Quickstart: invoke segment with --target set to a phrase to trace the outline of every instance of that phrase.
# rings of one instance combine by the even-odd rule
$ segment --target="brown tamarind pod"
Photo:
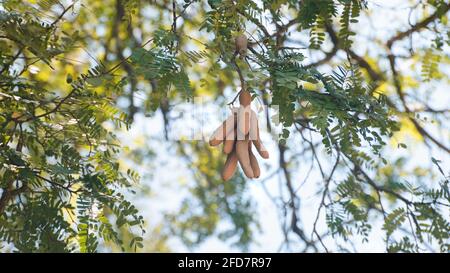
[[[224,181],[228,181],[234,174],[237,166],[238,159],[237,155],[236,150],[233,150],[228,156],[225,163],[224,168],[222,172],[222,178]]]
[[[256,140],[253,140],[253,143],[258,152],[262,158],[267,159],[269,158],[269,154],[267,150],[264,146],[260,140],[260,139]]]
[[[247,37],[243,34],[239,34],[235,39],[235,43],[236,51],[240,56],[241,59],[245,57],[247,53],[248,41]]]
[[[262,143],[260,138],[259,129],[259,124],[255,112],[252,112],[251,122],[253,126],[250,133],[249,132],[249,137],[253,143],[258,152],[262,158],[267,159],[269,158],[269,154],[267,150]]]
[[[235,114],[238,110],[233,110],[233,114],[224,121],[214,132],[210,138],[209,142],[210,146],[216,146],[222,143],[226,138],[227,134],[233,130],[235,130],[234,129],[236,125],[236,119]]]
[[[251,94],[247,91],[242,89],[239,95],[239,99],[240,105],[245,106],[249,106],[251,103],[252,99]]]
[[[248,135],[250,128],[251,110],[250,106],[243,106],[241,105],[238,110],[237,127],[239,131],[238,134],[238,140],[242,140]]]
[[[255,147],[262,158],[267,159],[269,158],[269,154],[267,150],[263,145],[260,140],[255,140],[257,141],[253,141],[253,143],[255,146]]]
[[[250,163],[254,176],[254,178],[259,178],[261,172],[260,169],[257,159],[253,153],[252,150],[252,146],[250,141],[248,149],[249,153]]]
[[[250,125],[249,136],[249,140],[251,140],[251,141],[259,139],[259,132],[257,114],[252,110],[251,109]]]
[[[250,162],[248,147],[249,143],[249,140],[237,140],[236,143],[236,151],[239,163],[240,163],[241,167],[243,170],[245,175],[249,178],[253,178],[254,176],[252,168]]]
[[[223,150],[225,154],[230,154],[232,151],[233,150],[236,138],[236,129],[234,129],[229,133],[227,134],[226,139],[224,142]]]

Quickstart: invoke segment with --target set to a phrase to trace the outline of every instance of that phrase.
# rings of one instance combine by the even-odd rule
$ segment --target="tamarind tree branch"
[[[418,32],[425,28],[431,23],[449,11],[450,7],[450,3],[448,3],[442,8],[438,9],[431,15],[418,23],[414,25],[406,31],[400,32],[396,35],[392,37],[388,40],[386,44],[389,49],[392,48],[393,44],[398,41],[401,40],[415,32]]]
[[[403,107],[406,113],[410,115],[411,111],[406,102],[399,76],[395,62],[397,57],[393,54],[392,50],[394,43],[402,39],[415,32],[421,31],[422,29],[427,27],[430,23],[446,13],[450,8],[450,4],[446,4],[445,8],[436,10],[433,14],[420,22],[414,25],[408,30],[400,33],[388,40],[386,44],[388,51],[388,58],[396,92],[399,97]],[[412,116],[408,115],[408,118],[413,124],[416,129],[423,137],[428,139],[434,143],[440,148],[450,154],[450,148],[447,147],[442,143],[435,138],[416,121]]]
[[[283,172],[288,190],[290,197],[288,204],[291,209],[291,228],[294,233],[298,235],[298,236],[305,244],[306,248],[312,247],[316,252],[318,251],[317,247],[313,241],[307,238],[304,232],[298,225],[299,219],[297,213],[298,207],[297,202],[298,204],[298,198],[295,193],[292,183],[291,179],[290,174],[287,168],[287,163],[285,157],[286,146],[280,144],[278,145],[279,153],[279,165]]]
[[[5,36],[1,38],[6,38],[11,40],[14,41],[20,45],[20,47],[18,51],[13,57],[10,61],[9,63],[5,64],[1,70],[0,71],[0,75],[4,72],[16,61],[26,48],[22,43],[14,38],[10,38]],[[76,1],[71,4],[65,8],[61,5],[63,8],[63,10],[59,16],[50,24],[49,29],[54,29],[54,28],[63,18],[68,11],[73,8],[75,4],[78,1]],[[39,59],[35,61],[39,61]]]
[[[0,198],[0,216],[2,215],[9,201],[13,199],[16,196],[28,190],[28,187],[25,183],[22,187],[15,189],[13,189],[13,185],[14,181],[10,181],[6,187],[3,190],[2,194]]]
[[[399,97],[405,112],[409,114],[412,112],[407,105],[395,63],[396,56],[392,52],[392,47],[396,41],[398,41],[412,33],[419,31],[424,28],[434,20],[449,10],[450,6],[449,4],[445,9],[436,11],[435,13],[414,26],[410,29],[395,36],[388,40],[387,46],[389,50],[388,59],[393,77],[393,80],[396,92]],[[357,62],[358,65],[366,70],[372,81],[376,84],[381,81],[386,80],[383,74],[378,72],[362,57],[357,54],[351,49],[346,49],[352,59]],[[336,33],[330,24],[326,24],[326,29],[334,46],[332,47],[336,49],[331,51],[326,57],[310,65],[311,66],[319,65],[327,62],[332,59],[339,49],[339,41]],[[408,115],[408,119],[412,122],[417,131],[425,138],[429,140],[448,153],[450,153],[450,149],[434,137],[426,130],[422,127],[414,117]],[[394,104],[390,99],[388,103],[391,107],[396,108]]]
[[[236,69],[237,73],[238,73],[241,85],[241,88],[244,89],[246,88],[245,80],[243,76],[242,72],[236,61],[236,54],[235,54],[232,59],[232,62]]]

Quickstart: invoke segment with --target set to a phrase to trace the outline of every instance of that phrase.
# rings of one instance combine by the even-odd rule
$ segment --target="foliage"
[[[52,59],[65,52],[77,41],[77,34],[62,33],[57,27],[57,20],[51,24],[41,23],[37,17],[26,13],[22,14],[14,13],[8,2],[3,5],[6,11],[1,11],[1,33],[8,41],[2,40],[1,62],[0,125],[0,165],[2,197],[0,201],[0,240],[14,245],[14,250],[24,252],[54,252],[71,251],[96,252],[99,239],[122,244],[113,225],[118,226],[136,226],[143,230],[143,219],[132,204],[124,198],[122,190],[131,187],[139,179],[131,170],[124,172],[117,161],[120,145],[114,133],[103,125],[107,122],[118,127],[129,126],[127,115],[115,107],[111,97],[118,89],[102,66],[94,67],[74,79],[67,77],[68,88],[49,89],[44,82],[36,81],[28,70],[31,64],[13,64],[21,53],[33,62],[40,61],[51,67]],[[100,85],[107,85],[110,91],[106,93],[99,93],[94,88]],[[106,214],[107,208],[112,214]]]
[[[136,74],[143,75],[146,80],[151,81],[157,81],[157,88],[150,94],[151,100],[150,110],[154,111],[159,107],[162,98],[167,97],[167,93],[169,92],[172,85],[175,87],[175,91],[182,95],[183,97],[188,98],[192,97],[192,92],[189,80],[184,69],[179,64],[174,56],[168,55],[161,51],[157,51],[153,50],[147,51],[143,49],[137,49],[132,55],[131,59],[135,65]]]
[[[432,167],[410,170],[404,160],[394,160],[386,150],[390,141],[406,151],[410,147],[396,138],[401,133],[418,134],[448,156],[448,148],[429,133],[412,102],[419,84],[398,67],[397,43],[426,28],[432,39],[409,49],[411,64],[420,68],[421,81],[446,80],[441,65],[449,61],[445,51],[449,45],[447,27],[449,5],[445,0],[421,1],[415,7],[423,7],[425,19],[394,35],[378,50],[387,52],[358,55],[358,28],[371,8],[370,1],[350,0],[259,1],[229,0],[140,1],[135,0],[79,1],[40,0],[36,1],[5,0],[0,4],[0,243],[7,243],[13,251],[30,252],[99,251],[108,247],[125,251],[144,249],[156,237],[161,236],[160,249],[166,250],[165,241],[173,234],[192,249],[213,235],[243,250],[248,250],[259,226],[255,202],[249,194],[249,184],[239,172],[228,184],[221,181],[218,170],[224,165],[223,159],[204,143],[170,139],[173,106],[190,102],[194,96],[208,96],[214,104],[224,105],[223,95],[230,89],[239,90],[245,85],[256,99],[279,111],[273,116],[266,116],[267,120],[278,118],[282,128],[279,136],[279,171],[284,174],[283,184],[291,199],[285,201],[282,189],[276,205],[282,208],[283,222],[292,224],[283,231],[288,242],[292,231],[307,248],[328,250],[314,224],[313,233],[309,240],[300,227],[298,213],[300,201],[294,189],[298,179],[293,178],[293,162],[284,158],[284,153],[300,154],[300,161],[306,160],[306,152],[311,153],[311,166],[319,168],[322,199],[317,206],[319,220],[323,206],[326,211],[324,219],[332,237],[350,241],[357,235],[366,243],[380,215],[387,252],[416,252],[431,244],[443,252],[448,252],[450,227],[448,216],[450,201],[447,172],[438,159],[430,158]],[[158,160],[153,151],[142,148],[129,154],[116,135],[131,128],[136,114],[153,115],[159,111],[163,117],[165,141],[173,143],[178,157],[192,172],[187,194],[177,211],[165,214],[166,227],[145,238],[145,224],[129,194],[134,192],[141,176],[125,162],[134,161],[133,167],[148,163],[144,159]],[[239,33],[249,37],[248,55],[236,58],[234,39]],[[448,110],[436,110],[425,102],[423,111],[446,123]],[[308,51],[324,53],[325,57],[317,62],[305,58]],[[328,174],[319,159],[336,160]],[[321,64],[331,64],[330,73],[322,73]],[[308,42],[298,48],[296,41],[300,37]],[[329,42],[333,48],[329,53],[323,49]],[[156,169],[152,182],[161,178]],[[337,172],[345,179],[334,178]]]

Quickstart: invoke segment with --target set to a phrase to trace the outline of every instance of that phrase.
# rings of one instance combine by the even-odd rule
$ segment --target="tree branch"
[[[309,240],[306,236],[304,232],[298,225],[297,206],[295,201],[298,199],[295,193],[292,183],[289,171],[287,169],[287,165],[286,161],[285,156],[286,147],[281,144],[278,145],[279,151],[279,159],[280,167],[283,171],[285,177],[286,183],[290,196],[290,201],[288,204],[291,208],[292,213],[291,224],[291,228],[294,233],[297,234],[300,239],[306,244],[306,248],[311,247],[317,252],[318,251],[317,247],[313,241]]]
[[[450,8],[450,4],[446,4],[443,9],[437,9],[433,14],[416,24],[406,31],[400,32],[394,36],[389,39],[387,43],[387,48],[391,49],[394,43],[406,37],[415,32],[418,32],[425,28],[431,23],[435,21],[438,18],[444,15]]]

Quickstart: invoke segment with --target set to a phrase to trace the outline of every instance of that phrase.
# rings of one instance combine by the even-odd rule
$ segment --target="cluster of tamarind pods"
[[[259,131],[259,126],[256,113],[252,110],[250,105],[251,101],[251,96],[249,92],[245,90],[241,90],[239,97],[240,106],[237,108],[232,108],[232,113],[213,133],[209,141],[210,146],[217,146],[223,142],[223,152],[228,155],[222,173],[222,179],[226,181],[230,179],[234,174],[236,170],[238,161],[244,173],[249,178],[259,178],[261,171],[257,159],[252,150],[252,146],[254,146],[262,158],[267,159],[270,155],[261,142]]]

